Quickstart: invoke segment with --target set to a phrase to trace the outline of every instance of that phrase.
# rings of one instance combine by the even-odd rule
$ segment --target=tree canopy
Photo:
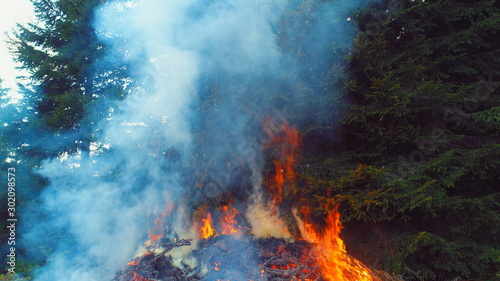
[[[41,0],[32,0],[38,22],[18,26],[18,30],[10,42],[13,56],[30,75],[24,80],[25,88],[24,95],[34,102],[34,109],[38,120],[37,127],[44,131],[56,134],[74,134],[70,141],[60,147],[60,151],[66,149],[72,150],[79,149],[88,151],[93,132],[95,128],[95,123],[109,113],[105,102],[99,101],[103,99],[111,100],[123,98],[127,92],[125,80],[129,79],[126,65],[119,61],[109,61],[107,47],[98,40],[98,31],[93,27],[95,9],[103,2],[98,0],[86,1],[63,0],[59,1]]]
[[[456,278],[491,280],[498,276],[499,193],[498,160],[500,155],[498,118],[500,69],[498,30],[500,23],[499,3],[495,1],[384,1],[356,15],[360,31],[352,48],[344,76],[328,83],[343,85],[342,96],[349,106],[341,127],[342,143],[326,145],[322,143],[321,157],[312,150],[309,160],[316,164],[306,174],[304,180],[314,188],[306,195],[321,204],[318,212],[326,211],[331,201],[342,202],[345,217],[353,226],[346,226],[346,237],[352,247],[370,263],[378,264],[393,274],[402,274],[420,280],[450,280]],[[324,157],[324,148],[340,146],[340,152],[334,148],[330,157]]]

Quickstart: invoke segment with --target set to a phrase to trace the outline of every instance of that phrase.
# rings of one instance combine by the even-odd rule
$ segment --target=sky
[[[5,41],[7,39],[6,32],[10,33],[17,23],[23,24],[34,20],[33,6],[29,0],[0,0],[2,8],[0,12],[0,78],[3,80],[2,87],[14,89],[16,88],[15,77],[20,74],[15,68],[15,63],[7,48]]]

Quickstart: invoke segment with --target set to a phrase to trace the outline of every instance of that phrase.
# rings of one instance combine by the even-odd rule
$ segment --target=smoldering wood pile
[[[173,259],[167,255],[169,251],[176,247],[191,245],[191,240],[184,239],[173,243],[164,243],[163,250],[160,254],[148,253],[133,261],[129,265],[116,275],[113,281],[179,281],[208,280],[229,280],[233,281],[246,280],[267,280],[276,281],[299,280],[309,280],[320,281],[324,280],[312,256],[311,246],[308,242],[302,241],[289,242],[283,239],[270,238],[266,239],[257,239],[245,237],[236,240],[233,236],[222,235],[200,240],[197,250],[192,253],[200,262],[196,268],[191,268],[185,264],[183,269],[173,265]],[[382,271],[374,272],[375,280],[388,281],[399,281],[404,279],[397,277],[393,277]]]

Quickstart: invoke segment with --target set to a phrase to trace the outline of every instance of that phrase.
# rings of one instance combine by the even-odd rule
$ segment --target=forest
[[[18,78],[20,98],[14,100],[11,89],[0,88],[0,150],[1,166],[0,219],[3,260],[12,250],[9,199],[15,192],[15,275],[8,263],[2,262],[0,280],[110,280],[132,260],[139,244],[157,234],[157,222],[162,220],[161,239],[171,242],[194,237],[197,223],[227,212],[232,205],[241,229],[252,229],[243,235],[292,241],[304,238],[302,221],[311,223],[319,233],[326,233],[329,215],[338,211],[342,227],[340,235],[348,254],[368,268],[405,280],[500,280],[500,172],[500,2],[493,0],[362,0],[188,1],[130,0],[33,0],[37,22],[19,26],[8,42],[12,55],[27,75]],[[288,230],[276,235],[264,225],[267,220]],[[230,280],[212,275],[207,273],[204,280]],[[195,252],[210,255],[201,242]],[[161,280],[135,276],[131,280]],[[187,256],[182,262],[184,270],[191,259]],[[339,280],[324,276],[316,280]],[[262,275],[260,280],[276,280]],[[236,276],[237,280],[255,280]]]

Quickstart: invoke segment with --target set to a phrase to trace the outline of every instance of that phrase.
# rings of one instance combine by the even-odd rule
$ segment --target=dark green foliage
[[[366,262],[382,268],[393,274],[401,274],[416,280],[449,280],[464,278],[478,280],[492,280],[499,277],[499,262],[500,202],[498,169],[500,156],[499,113],[500,59],[498,33],[500,25],[500,9],[497,1],[384,1],[356,16],[361,31],[356,39],[347,69],[348,77],[326,82],[332,84],[343,83],[342,97],[348,101],[349,109],[343,121],[342,130],[343,142],[338,144],[341,149],[329,158],[315,155],[314,149],[305,158],[313,164],[305,173],[304,180],[308,187],[306,196],[318,203],[317,214],[327,212],[334,203],[341,203],[346,224],[345,237],[353,252]],[[334,172],[324,173],[333,168]]]
[[[15,38],[11,40],[11,50],[17,61],[22,64],[22,68],[27,69],[30,73],[31,86],[35,86],[35,90],[31,98],[36,100],[36,110],[48,130],[53,131],[83,130],[90,134],[90,122],[101,117],[103,109],[94,110],[99,98],[117,99],[124,95],[123,79],[127,79],[126,68],[118,62],[109,65],[104,62],[108,49],[97,39],[97,31],[93,29],[94,11],[102,2],[98,0],[86,1],[64,0],[56,1],[32,0],[38,22],[18,27],[20,31],[15,34]]]
[[[121,99],[127,90],[122,81],[128,79],[126,67],[121,62],[107,63],[106,56],[108,51],[104,45],[98,41],[97,34],[93,27],[94,13],[101,1],[62,0],[58,1],[42,0],[32,0],[37,18],[35,23],[19,26],[9,43],[12,55],[20,63],[21,68],[29,72],[29,76],[19,81],[22,99],[14,103],[5,97],[3,90],[0,94],[1,118],[0,138],[1,174],[3,180],[8,167],[15,168],[19,178],[16,183],[21,187],[17,191],[17,216],[25,218],[39,211],[39,195],[47,184],[47,180],[36,173],[42,161],[66,153],[81,151],[83,155],[88,155],[98,120],[109,113],[109,100]],[[26,233],[30,225],[20,224],[18,233]],[[7,215],[5,209],[0,212],[1,221],[6,222]],[[0,201],[6,202],[6,189],[0,193]],[[19,236],[19,243],[23,243],[23,236]],[[2,243],[6,236],[2,232]],[[25,269],[15,271],[20,273]]]
[[[16,194],[16,218],[20,217],[23,211],[31,202],[30,200],[38,195],[37,189],[44,185],[44,181],[38,176],[33,174],[31,170],[46,155],[35,149],[31,149],[30,145],[27,141],[25,134],[31,134],[33,130],[32,116],[29,111],[30,104],[25,98],[17,99],[12,97],[13,91],[9,89],[1,88],[1,78],[0,81],[0,177],[4,186],[0,191],[0,202],[4,202],[3,204],[4,208],[0,209],[0,242],[4,246],[2,254],[8,255],[4,251],[10,248],[7,244],[10,232],[7,227],[8,223],[7,219],[10,218],[7,206],[8,190],[7,185],[8,171],[12,172],[15,176],[9,178],[15,178],[15,182],[14,190]],[[16,262],[16,272],[21,274],[14,278],[11,274],[6,275],[0,274],[0,280],[30,280],[22,278],[27,274],[33,269],[34,265],[26,261],[24,257],[20,257],[24,251],[18,248]],[[1,267],[0,273],[6,272],[7,265]],[[16,243],[20,242],[18,239]]]

